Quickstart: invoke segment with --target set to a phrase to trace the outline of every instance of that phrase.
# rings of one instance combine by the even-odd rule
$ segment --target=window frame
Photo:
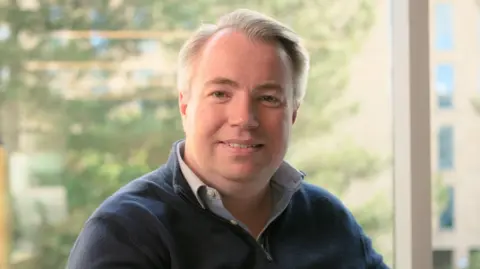
[[[432,241],[431,172],[430,85],[430,36],[429,22],[430,1],[406,0],[390,0],[392,19],[392,68],[393,114],[394,190],[394,268],[403,269],[433,269]]]

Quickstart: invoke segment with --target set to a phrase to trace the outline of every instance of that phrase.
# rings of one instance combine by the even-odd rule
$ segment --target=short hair
[[[195,58],[200,54],[202,49],[207,42],[214,34],[223,29],[231,29],[238,30],[246,34],[248,37],[278,44],[287,54],[291,65],[293,76],[293,95],[295,106],[299,106],[303,100],[306,92],[308,72],[309,70],[309,56],[299,37],[293,30],[274,19],[258,12],[246,9],[239,9],[220,17],[216,24],[202,24],[184,44],[180,51],[178,59],[177,82],[177,87],[180,92],[184,92],[190,88],[192,76],[192,68]]]

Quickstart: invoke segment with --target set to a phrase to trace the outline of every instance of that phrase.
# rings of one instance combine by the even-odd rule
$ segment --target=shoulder
[[[350,251],[358,250],[361,254],[364,262],[367,264],[367,268],[388,268],[383,262],[383,257],[373,249],[371,240],[364,232],[361,226],[350,211],[339,198],[324,188],[303,181],[301,188],[295,195],[293,201],[293,211],[302,211],[316,227],[322,227],[322,229],[329,231],[330,235],[336,235],[337,241],[348,243]]]
[[[302,182],[301,186],[297,194],[308,206],[317,207],[321,207],[321,209],[325,209],[325,207],[335,211],[343,211],[347,210],[345,206],[341,200],[336,196],[332,193],[326,189],[307,182]]]
[[[122,226],[136,226],[140,223],[149,223],[165,212],[168,206],[174,198],[172,186],[168,183],[169,175],[168,169],[163,166],[158,169],[133,180],[121,188],[103,201],[93,213],[90,217],[88,221],[101,219],[106,220],[113,221]]]
[[[140,268],[161,267],[168,259],[168,243],[165,239],[168,235],[158,216],[165,215],[168,207],[168,185],[162,175],[165,171],[161,168],[132,181],[109,197],[101,204],[87,220],[76,240],[69,257],[69,268],[117,268],[119,264],[133,266]]]
[[[351,212],[339,198],[326,189],[307,182],[302,182],[301,188],[299,190],[294,196],[292,201],[295,210],[305,211],[306,214],[311,214],[315,218],[320,220],[321,219],[323,223],[328,222],[329,224],[336,225],[340,224],[344,227],[349,229],[353,232],[358,232],[358,225],[354,217]]]

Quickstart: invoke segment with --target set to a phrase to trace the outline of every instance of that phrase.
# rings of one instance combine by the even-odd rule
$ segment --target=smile
[[[232,148],[258,148],[262,146],[261,144],[246,144],[230,143],[223,143]]]
[[[238,140],[236,141],[221,141],[220,144],[224,149],[231,153],[235,155],[248,155],[261,151],[264,146],[264,144],[254,143],[254,141],[244,141]]]

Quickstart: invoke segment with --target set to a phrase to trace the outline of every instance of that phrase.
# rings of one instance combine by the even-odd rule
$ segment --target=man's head
[[[186,136],[186,148],[185,157],[192,169],[203,177],[222,177],[234,182],[242,183],[271,176],[283,160],[287,149],[292,126],[295,121],[298,108],[304,96],[309,62],[307,52],[300,44],[299,39],[294,32],[276,21],[258,13],[241,9],[221,17],[217,24],[202,26],[185,44],[180,52],[178,76],[179,104]]]

